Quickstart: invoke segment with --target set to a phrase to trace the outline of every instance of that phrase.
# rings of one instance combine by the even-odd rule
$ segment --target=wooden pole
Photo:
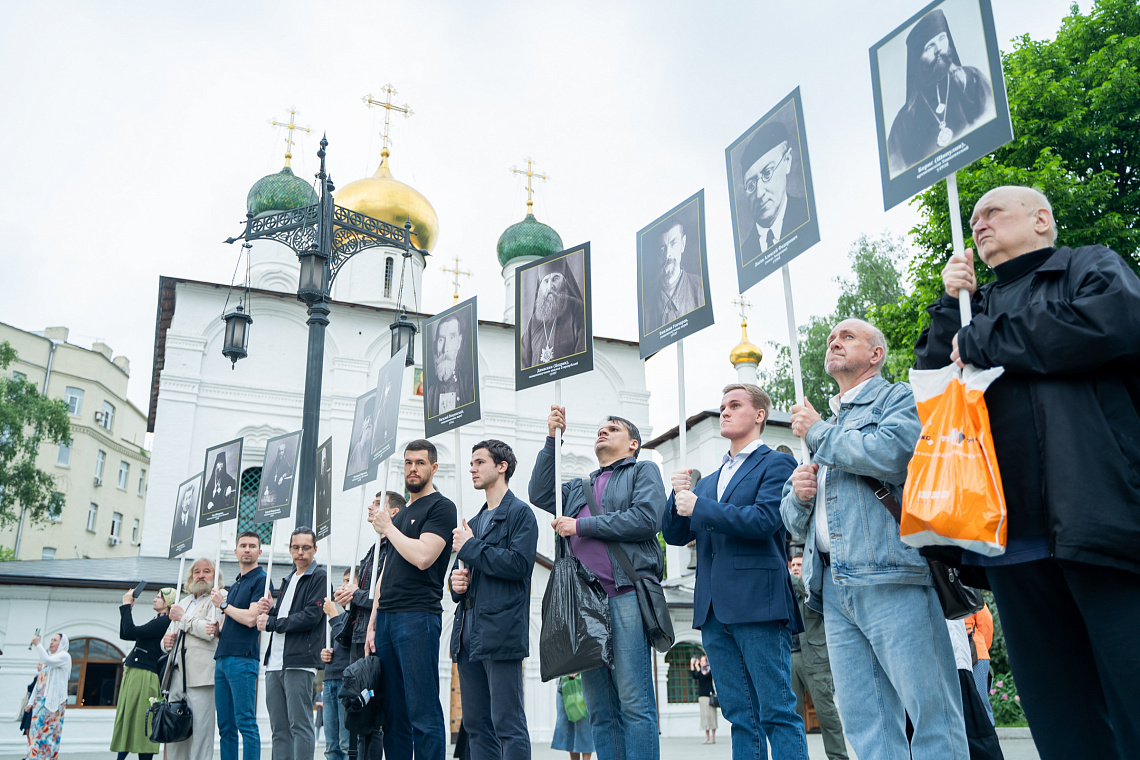
[[[794,389],[796,396],[796,403],[803,404],[806,398],[804,390],[800,361],[797,326],[795,321],[790,274],[788,264],[781,266],[783,280],[787,318]],[[800,444],[802,464],[810,464],[810,455],[805,439],[800,439]]]

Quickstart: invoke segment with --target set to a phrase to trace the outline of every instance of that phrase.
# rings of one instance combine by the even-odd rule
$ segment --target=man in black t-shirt
[[[453,530],[458,526],[456,505],[433,488],[432,480],[438,467],[436,447],[427,440],[414,440],[405,447],[405,486],[411,497],[405,507],[394,518],[386,508],[378,512],[373,525],[388,541],[388,550],[384,553],[379,588],[368,629],[366,652],[375,651],[383,663],[381,678],[385,708],[383,727],[385,754],[393,760],[411,760],[412,756],[424,760],[445,760],[447,739],[437,677],[442,616],[442,594]]]

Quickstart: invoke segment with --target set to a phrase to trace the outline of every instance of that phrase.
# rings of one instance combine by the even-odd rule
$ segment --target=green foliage
[[[805,395],[817,410],[827,410],[828,399],[838,391],[838,387],[824,369],[824,360],[827,348],[827,338],[835,324],[850,317],[863,319],[885,330],[890,350],[884,376],[892,380],[905,379],[910,364],[897,361],[895,346],[885,328],[890,313],[907,297],[903,288],[900,266],[907,256],[904,242],[899,238],[884,235],[874,238],[864,235],[855,241],[848,253],[852,276],[848,278],[835,277],[841,291],[835,311],[826,317],[815,316],[798,328],[800,359]],[[774,367],[762,373],[761,383],[772,399],[775,407],[787,410],[796,402],[792,375],[789,347],[774,343],[768,343],[776,351]]]
[[[12,523],[19,517],[21,508],[26,508],[32,522],[42,522],[63,508],[64,496],[56,491],[53,476],[36,467],[35,461],[41,443],[71,443],[67,405],[61,400],[49,399],[28,381],[7,376],[0,379],[0,526]],[[8,342],[0,342],[0,370],[4,370],[18,358],[16,352]]]
[[[7,547],[0,547],[0,562],[13,561],[16,559],[15,550]]]
[[[991,188],[1011,184],[1037,187],[1051,200],[1059,230],[1058,245],[1102,244],[1119,252],[1140,275],[1140,102],[1140,5],[1133,0],[1098,0],[1086,16],[1075,5],[1053,41],[1035,41],[1026,36],[1014,39],[1014,50],[1002,55],[1015,140],[957,173],[962,227],[968,248],[974,245],[967,226],[974,204]],[[907,271],[912,294],[895,308],[887,308],[883,328],[892,347],[905,347],[907,367],[913,364],[913,344],[929,321],[924,309],[944,294],[940,272],[951,252],[952,242],[946,186],[942,181],[915,198],[922,220],[911,232],[917,252]],[[980,284],[993,279],[989,267],[974,259]]]
[[[995,724],[999,726],[1026,725],[1026,718],[1012,675],[1008,672],[995,671],[992,685],[989,691],[989,697],[994,713]]]

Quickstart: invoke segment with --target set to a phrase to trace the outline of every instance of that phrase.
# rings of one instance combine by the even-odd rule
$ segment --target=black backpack
[[[343,708],[345,729],[354,734],[361,735],[369,734],[380,727],[383,703],[380,680],[381,662],[377,656],[372,655],[362,658],[349,665],[343,672],[339,699]]]

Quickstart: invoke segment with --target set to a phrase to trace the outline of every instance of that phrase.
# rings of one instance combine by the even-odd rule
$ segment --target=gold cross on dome
[[[737,298],[732,300],[732,304],[740,306],[740,313],[743,325],[747,323],[747,311],[751,304],[742,294]]]
[[[468,271],[463,271],[459,269],[460,257],[456,255],[453,268],[445,268],[440,271],[453,274],[453,283],[454,289],[453,298],[453,302],[457,304],[459,300],[459,276],[471,277],[472,273]]]
[[[528,157],[527,161],[527,168],[523,170],[513,167],[509,170],[513,173],[526,175],[527,179],[527,183],[526,187],[528,196],[527,205],[527,210],[528,214],[533,214],[533,190],[532,179],[536,177],[545,181],[551,178],[547,175],[534,173],[532,166],[533,162]]]
[[[287,149],[285,155],[285,166],[290,168],[292,155],[293,141],[293,134],[294,130],[301,130],[307,133],[312,131],[309,127],[302,127],[295,124],[295,116],[297,112],[294,107],[289,107],[289,119],[288,123],[280,122],[273,120],[270,122],[273,127],[282,127],[286,128],[286,141]]]
[[[392,105],[392,96],[398,93],[390,83],[384,85],[380,91],[385,94],[385,100],[381,101],[372,97],[371,93],[361,98],[368,108],[375,106],[385,109],[384,118],[384,126],[382,134],[382,157],[386,158],[389,154],[390,139],[389,135],[390,125],[390,115],[393,111],[403,114],[406,119],[414,113],[406,102],[403,106]]]

